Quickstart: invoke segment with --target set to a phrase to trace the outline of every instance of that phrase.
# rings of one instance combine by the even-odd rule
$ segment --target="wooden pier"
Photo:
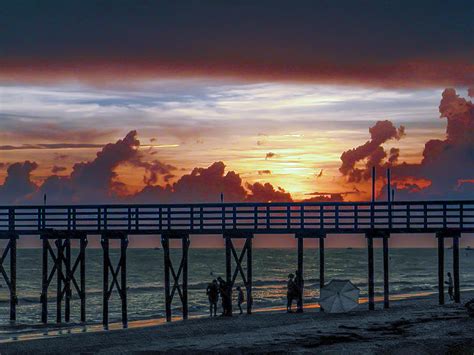
[[[100,235],[103,254],[103,326],[108,327],[108,308],[110,296],[115,289],[118,293],[121,301],[123,326],[127,327],[127,247],[130,236],[153,235],[160,237],[164,252],[165,307],[166,319],[171,322],[172,303],[178,294],[184,320],[188,317],[188,252],[192,236],[219,234],[225,238],[225,273],[227,281],[233,285],[239,275],[246,289],[247,300],[252,300],[252,238],[259,234],[293,234],[297,239],[297,272],[303,275],[304,239],[316,237],[319,241],[319,275],[320,289],[325,285],[325,239],[344,234],[365,234],[367,245],[369,310],[375,308],[375,296],[374,239],[382,239],[384,308],[389,308],[389,239],[392,234],[431,234],[438,239],[438,271],[439,303],[444,305],[444,239],[452,239],[453,253],[453,272],[455,302],[460,302],[459,239],[463,233],[474,233],[474,201],[391,201],[381,202],[301,203],[242,203],[129,205],[0,206],[0,239],[5,240],[6,245],[0,260],[0,271],[10,292],[10,321],[16,321],[17,291],[17,238],[40,237],[42,241],[42,322],[48,323],[48,291],[56,275],[56,323],[63,322],[62,306],[64,302],[64,322],[70,321],[70,300],[74,291],[81,301],[80,320],[86,322],[86,258],[87,236]],[[181,240],[181,259],[178,266],[173,265],[170,255],[170,239]],[[120,243],[120,257],[116,265],[112,261],[109,253],[110,239],[118,239]],[[246,240],[239,254],[232,241],[237,238]],[[79,240],[79,250],[73,258],[70,240]],[[247,313],[252,313],[252,302],[247,302]],[[304,299],[298,300],[298,309],[302,311]],[[10,265],[7,272],[3,266],[8,258]],[[50,259],[53,265],[49,270]]]

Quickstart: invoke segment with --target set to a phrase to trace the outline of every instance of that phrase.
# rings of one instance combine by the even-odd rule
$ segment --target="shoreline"
[[[61,337],[77,334],[89,334],[109,332],[131,329],[140,329],[161,326],[168,324],[178,324],[195,320],[211,318],[206,314],[191,315],[187,321],[183,321],[179,313],[180,312],[176,312],[171,323],[167,323],[164,317],[158,318],[152,317],[129,321],[127,328],[123,328],[122,322],[111,322],[106,330],[101,323],[90,323],[82,324],[78,323],[60,324],[17,324],[13,326],[9,325],[0,326],[0,345],[17,342],[26,342],[36,340]],[[401,304],[408,302],[413,302],[422,303],[423,301],[430,302],[438,293],[434,291],[423,292],[404,294],[395,294],[390,296],[391,303]],[[275,314],[286,313],[286,306],[277,307],[271,306],[254,309],[252,314]],[[304,310],[310,312],[319,309],[319,303],[304,303]],[[363,307],[368,303],[367,297],[360,297],[358,311],[363,311]],[[376,296],[375,301],[378,306],[383,303],[383,296]],[[472,292],[474,297],[474,290],[470,289],[461,291],[464,296]]]
[[[145,326],[97,332],[74,332],[23,341],[14,341],[0,344],[0,354],[24,353],[69,353],[100,352],[125,353],[138,351],[173,352],[259,353],[274,352],[278,353],[295,352],[322,352],[364,354],[370,353],[397,354],[415,353],[426,354],[445,353],[455,351],[455,353],[472,353],[474,349],[474,318],[469,318],[462,304],[448,304],[438,307],[436,298],[432,295],[393,301],[390,309],[383,310],[381,302],[376,302],[376,311],[368,311],[363,303],[355,310],[347,313],[333,314],[308,310],[303,313],[291,313],[272,311],[260,312],[250,315],[211,318],[203,317],[169,323],[157,324],[149,323]],[[463,292],[463,302],[474,297],[474,292]]]

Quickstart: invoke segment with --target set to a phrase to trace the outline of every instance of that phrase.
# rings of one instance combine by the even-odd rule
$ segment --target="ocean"
[[[127,267],[128,297],[129,321],[164,317],[164,282],[163,251],[155,249],[129,249]],[[297,257],[295,249],[253,249],[253,287],[254,309],[274,307],[284,307],[286,303],[286,276],[296,270]],[[391,295],[414,295],[429,292],[437,292],[437,249],[390,249],[390,287]],[[17,287],[19,303],[17,310],[17,324],[39,324],[41,317],[40,295],[41,291],[41,249],[18,249],[17,263]],[[208,304],[205,291],[208,283],[215,277],[225,275],[225,254],[223,249],[189,249],[189,308],[190,316],[208,314]],[[326,281],[333,279],[348,279],[361,289],[361,297],[367,296],[367,250],[355,249],[326,249]],[[88,249],[86,256],[87,321],[91,323],[100,323],[102,319],[102,253],[100,249]],[[316,303],[319,296],[318,249],[305,249],[304,263],[305,295],[305,303]],[[474,289],[474,252],[462,249],[460,254],[461,276],[461,290]],[[9,293],[5,282],[1,278],[0,299],[0,323],[5,331],[9,323]],[[382,259],[381,249],[376,249],[375,256],[376,295],[382,295],[383,288]],[[120,298],[115,291],[110,300],[110,322],[118,322],[121,318]],[[49,290],[49,321],[55,324],[55,298],[56,286],[54,278]],[[79,322],[80,303],[75,294],[71,304],[71,322]],[[446,249],[446,272],[452,269],[451,250]],[[174,315],[179,315],[179,299],[177,293],[174,302]],[[111,249],[112,259],[116,262],[118,258],[118,249]],[[171,249],[172,257],[176,260],[180,249]],[[4,266],[8,273],[8,259]],[[236,285],[243,284],[238,277]]]

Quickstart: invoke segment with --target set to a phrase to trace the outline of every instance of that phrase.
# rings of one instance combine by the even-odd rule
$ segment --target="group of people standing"
[[[210,316],[217,316],[217,306],[220,296],[222,307],[222,316],[232,316],[232,289],[233,287],[231,282],[223,280],[220,276],[218,278],[213,280],[208,286],[206,291],[208,298],[210,306]],[[243,292],[240,286],[236,286],[237,296],[237,304],[241,314],[243,314],[242,305],[245,301]]]
[[[220,277],[218,277],[208,284],[206,292],[209,301],[210,309],[210,317],[217,317],[217,306],[220,297],[222,306],[222,316],[232,316],[232,296],[233,286],[230,281],[226,281]],[[301,274],[298,270],[293,274],[289,274],[287,284],[287,312],[292,312],[293,301],[296,300],[297,306],[296,312],[300,313],[303,312],[303,296],[302,294],[304,286],[304,281]],[[246,301],[241,286],[236,286],[237,296],[237,303],[240,313],[243,314],[242,304]]]

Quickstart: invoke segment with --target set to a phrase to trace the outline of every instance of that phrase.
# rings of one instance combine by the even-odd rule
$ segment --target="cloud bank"
[[[400,140],[406,131],[402,125],[398,129],[389,121],[379,121],[369,129],[372,138],[361,146],[345,151],[341,156],[342,163],[339,170],[349,183],[369,181],[371,168],[375,166],[380,179],[384,179],[384,169],[392,168],[393,183],[398,199],[474,198],[474,104],[469,100],[458,95],[455,89],[449,87],[443,91],[439,107],[440,118],[447,120],[445,140],[435,139],[428,140],[425,144],[420,163],[413,163],[399,162],[400,148],[391,148],[388,153],[382,145],[390,140]],[[468,89],[468,96],[473,96],[473,89]],[[385,192],[384,186],[379,194],[383,196]]]
[[[143,1],[85,2],[66,2],[57,0],[46,3],[12,2],[4,4],[0,18],[2,25],[0,71],[0,78],[7,80],[45,81],[71,79],[90,81],[102,85],[109,81],[156,78],[166,76],[191,76],[234,77],[246,80],[283,80],[340,83],[398,87],[411,86],[470,85],[474,80],[474,48],[472,44],[474,3],[468,0],[456,0],[448,6],[443,2],[423,0],[415,2],[406,0],[392,2],[371,0],[363,2],[345,1],[300,1],[296,3],[280,0],[267,1],[217,2],[208,0],[196,2],[147,2]]]

